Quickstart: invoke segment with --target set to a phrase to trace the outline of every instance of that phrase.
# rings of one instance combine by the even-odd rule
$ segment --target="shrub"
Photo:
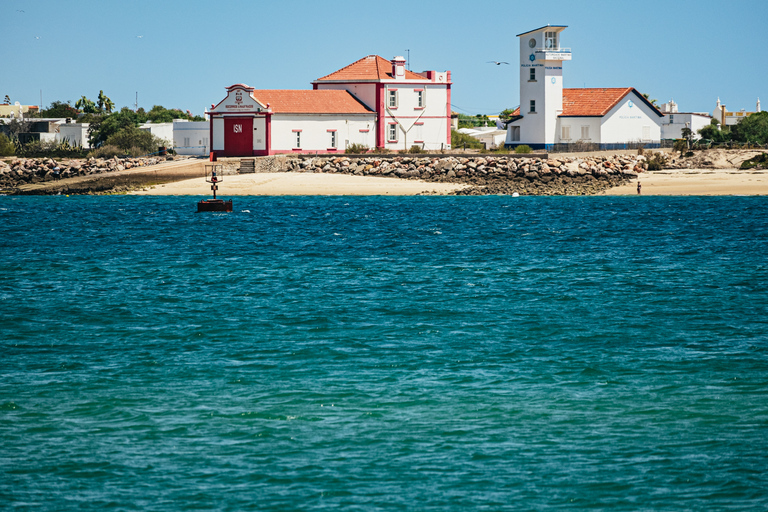
[[[428,152],[421,147],[416,145],[412,145],[408,151],[408,153],[413,154],[417,154],[426,153]]]
[[[353,143],[346,148],[345,153],[350,154],[363,154],[368,152],[369,148],[363,144]]]
[[[15,146],[12,141],[5,136],[4,134],[0,133],[0,156],[11,156],[15,155]]]
[[[111,158],[117,156],[126,156],[126,151],[117,147],[113,145],[104,145],[88,153],[88,158]]]
[[[457,149],[461,147],[465,148],[480,149],[484,147],[482,143],[478,140],[466,134],[461,133],[455,130],[451,130],[451,144],[453,149]]]
[[[768,153],[762,153],[750,159],[745,161],[741,164],[740,169],[746,170],[755,168],[760,169],[768,168]]]
[[[532,153],[532,149],[530,146],[526,145],[521,145],[516,147],[515,146],[514,152],[517,154],[525,154]]]
[[[667,156],[662,153],[656,153],[652,154],[648,161],[647,165],[647,169],[651,171],[662,170],[664,166],[667,162]]]

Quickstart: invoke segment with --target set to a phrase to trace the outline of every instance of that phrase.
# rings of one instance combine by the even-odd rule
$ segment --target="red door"
[[[224,127],[225,131],[224,138],[224,150],[226,156],[253,156],[253,117],[224,117]]]

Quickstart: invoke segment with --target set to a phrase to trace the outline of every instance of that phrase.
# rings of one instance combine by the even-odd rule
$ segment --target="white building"
[[[507,125],[506,146],[527,145],[535,149],[551,149],[557,144],[585,143],[598,145],[602,149],[625,149],[631,144],[642,144],[648,147],[659,147],[661,137],[661,119],[663,115],[634,88],[598,88],[564,89],[563,84],[563,62],[571,60],[571,48],[560,47],[560,34],[567,26],[547,26],[518,34],[520,50],[520,107],[516,109]]]
[[[695,136],[701,128],[705,127],[711,123],[712,117],[705,113],[685,112],[679,112],[677,104],[672,99],[670,101],[661,105],[659,109],[664,115],[661,126],[661,136],[662,140],[670,140],[683,138],[682,129],[689,128]]]
[[[718,96],[716,107],[712,115],[722,126],[732,126],[737,124],[741,120],[755,113],[761,112],[760,98],[757,99],[756,108],[755,112],[749,112],[743,109],[736,112],[730,112],[726,109],[726,105],[721,103]]]
[[[140,125],[138,128],[142,130],[150,132],[154,136],[162,140],[166,145],[170,146],[174,139],[174,123],[157,123],[147,122]]]
[[[180,155],[199,156],[208,156],[210,151],[210,145],[209,141],[210,133],[210,125],[208,121],[173,120],[173,144],[175,152]]]
[[[75,147],[79,146],[86,149],[90,148],[88,133],[89,123],[71,123],[67,122],[59,125],[57,134],[56,135],[56,142],[66,141],[70,146]]]
[[[464,128],[458,129],[458,132],[468,135],[478,140],[483,143],[486,149],[491,149],[504,146],[506,138],[506,130],[497,128],[493,127]]]
[[[209,110],[211,149],[219,156],[248,156],[287,153],[342,153],[353,143],[369,148],[381,147],[393,150],[407,149],[414,145],[427,149],[450,148],[450,72],[430,71],[415,73],[405,69],[405,59],[396,56],[391,62],[373,54],[313,82],[313,90],[257,90],[242,83],[227,87],[227,97]]]

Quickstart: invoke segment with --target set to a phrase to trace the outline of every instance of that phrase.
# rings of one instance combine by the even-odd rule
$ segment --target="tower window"
[[[536,113],[536,104],[535,100],[530,100],[530,108],[529,113]]]
[[[554,50],[558,48],[557,39],[557,32],[551,31],[547,31],[549,32],[545,32],[545,48],[549,50],[550,49]]]
[[[534,68],[530,68],[530,74],[529,81],[536,81],[536,69]]]

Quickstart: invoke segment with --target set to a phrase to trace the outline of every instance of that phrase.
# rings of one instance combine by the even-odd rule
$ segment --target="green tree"
[[[15,155],[15,146],[11,140],[4,134],[0,133],[0,156],[11,156]]]
[[[512,115],[514,111],[514,109],[509,109],[509,108],[504,110],[499,114],[499,118],[503,121],[507,121]]]
[[[732,127],[731,132],[734,140],[740,142],[745,143],[768,144],[768,112],[758,112],[750,115],[740,120],[737,124]]]
[[[713,119],[710,124],[698,130],[698,132],[703,139],[710,140],[716,143],[721,143],[726,141],[730,139],[730,133],[725,132],[721,131],[716,120]]]
[[[9,95],[6,94],[4,98],[4,102],[5,104],[9,104],[11,103],[11,99],[10,99]]]
[[[100,90],[99,94],[97,98],[97,108],[99,112],[105,112],[108,114],[112,113],[115,106],[111,99],[104,94],[103,90]]]
[[[653,106],[657,107],[657,99],[651,99],[649,94],[643,93],[643,97],[650,102]]]
[[[89,140],[92,147],[98,147],[105,143],[109,137],[124,128],[137,126],[142,122],[137,113],[124,106],[120,111],[106,116],[98,117],[94,116],[90,121],[89,132]]]
[[[121,149],[128,151],[134,148],[138,148],[142,153],[151,153],[156,150],[159,146],[163,145],[163,141],[152,135],[149,131],[140,129],[131,125],[123,128],[108,137],[105,144],[116,146]]]
[[[49,118],[76,118],[78,115],[78,111],[67,102],[66,103],[59,101],[53,101],[48,108],[42,111],[42,117]]]
[[[98,111],[96,104],[85,96],[83,96],[75,103],[75,107],[80,110],[84,113],[89,114],[97,113]]]

